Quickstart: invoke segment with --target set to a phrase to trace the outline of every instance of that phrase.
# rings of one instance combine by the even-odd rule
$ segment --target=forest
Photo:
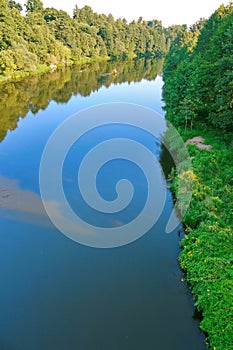
[[[187,31],[182,32],[176,37],[168,55],[165,66],[163,70],[165,83],[164,96],[166,103],[167,118],[174,121],[185,128],[189,127],[191,128],[197,123],[216,127],[226,131],[231,130],[233,122],[233,94],[232,96],[233,84],[233,8],[231,3],[228,7],[221,6],[211,17],[208,21],[201,21],[197,23]]]
[[[202,320],[200,325],[202,330],[207,334],[207,342],[213,350],[232,350],[233,321],[233,238],[232,215],[233,193],[232,188],[233,182],[232,173],[233,145],[232,141],[233,121],[233,6],[231,2],[228,6],[222,6],[207,20],[201,20],[188,30],[181,31],[172,43],[163,68],[164,88],[163,97],[165,101],[166,118],[172,122],[186,141],[195,137],[202,138],[206,147],[198,148],[196,144],[187,145],[192,161],[193,171],[181,175],[188,181],[193,181],[193,195],[190,206],[184,218],[185,236],[181,244],[183,249],[179,257],[180,264],[186,273],[185,277],[194,292],[195,304]],[[174,171],[172,175],[172,188],[174,192],[178,191],[180,178]]]
[[[232,350],[233,318],[233,230],[232,226],[233,182],[232,172],[233,144],[232,138],[233,120],[233,2],[226,6],[221,5],[209,19],[201,19],[189,28],[185,25],[174,25],[165,29],[159,20],[144,21],[142,17],[129,23],[124,19],[114,19],[113,15],[96,14],[89,5],[80,9],[75,5],[72,18],[64,11],[53,8],[44,8],[42,0],[26,0],[26,15],[22,14],[22,6],[13,0],[0,0],[0,82],[67,66],[65,73],[57,69],[49,79],[40,75],[33,80],[29,79],[27,88],[23,91],[17,82],[1,84],[1,126],[0,141],[4,139],[8,130],[16,129],[18,117],[24,118],[30,110],[34,115],[41,109],[45,109],[51,100],[62,102],[68,101],[73,93],[86,96],[102,87],[129,81],[139,81],[144,78],[151,80],[162,71],[164,82],[163,97],[165,104],[166,117],[177,129],[185,141],[195,137],[202,137],[210,149],[198,149],[195,144],[187,146],[192,160],[193,170],[183,176],[194,184],[193,195],[190,206],[183,220],[185,235],[181,243],[182,249],[179,260],[187,281],[191,287],[201,322],[200,326],[207,336],[207,342],[212,350]],[[175,194],[179,187],[179,177],[174,169],[171,174],[171,188]],[[116,68],[122,74],[118,76],[103,74]],[[84,64],[95,61],[91,69]],[[76,81],[72,76],[72,69],[76,70]],[[11,110],[10,116],[4,112]],[[82,64],[81,68],[75,64]]]
[[[144,21],[141,17],[136,21],[129,23],[124,19],[119,19],[115,20],[111,14],[107,16],[103,14],[94,13],[91,7],[87,6],[80,9],[76,5],[73,11],[73,19],[65,11],[52,8],[44,8],[41,0],[28,0],[26,3],[26,16],[21,15],[22,6],[16,2],[11,0],[0,0],[0,76],[13,76],[23,72],[43,71],[43,70],[61,65],[68,65],[86,60],[101,59],[123,59],[133,57],[150,57],[161,58],[167,52],[174,30],[170,30],[167,35],[160,21],[156,20],[148,21]]]

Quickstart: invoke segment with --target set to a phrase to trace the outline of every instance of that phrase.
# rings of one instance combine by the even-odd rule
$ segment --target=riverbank
[[[72,61],[65,63],[60,62],[59,64],[49,66],[44,64],[38,65],[37,66],[35,70],[29,72],[23,71],[15,72],[10,75],[0,75],[0,84],[3,84],[7,82],[12,82],[19,81],[25,78],[30,77],[37,76],[48,72],[52,72],[57,70],[58,69],[64,68],[68,66],[76,65],[78,66],[84,64],[96,62],[100,62],[109,61],[111,57],[105,56],[103,57],[92,57],[94,58],[85,57],[81,59]]]
[[[185,273],[185,278],[189,284],[194,295],[195,304],[202,317],[200,325],[201,330],[207,333],[207,342],[212,350],[232,350],[233,318],[233,256],[232,249],[233,245],[232,214],[233,194],[232,185],[233,181],[232,172],[233,146],[229,139],[224,142],[224,135],[214,130],[204,130],[200,128],[192,131],[185,131],[179,130],[185,141],[196,136],[201,136],[205,139],[205,143],[211,146],[210,150],[200,149],[195,145],[187,145],[192,160],[194,176],[194,187],[191,203],[183,221],[186,233],[181,243],[182,251],[179,257],[180,264]],[[171,188],[176,192],[179,180],[176,175]]]

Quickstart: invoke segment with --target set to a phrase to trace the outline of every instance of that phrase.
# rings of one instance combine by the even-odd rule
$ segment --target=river
[[[172,165],[166,150],[149,135],[140,131],[135,137],[133,128],[107,126],[102,129],[97,128],[83,137],[80,144],[73,146],[64,164],[64,189],[74,211],[99,226],[121,225],[121,221],[128,220],[142,210],[147,193],[146,182],[142,172],[122,159],[108,164],[99,175],[98,185],[103,196],[108,200],[112,198],[114,184],[122,177],[131,178],[137,190],[126,216],[120,217],[107,214],[93,214],[89,207],[79,206],[74,190],[76,175],[77,157],[85,154],[90,146],[116,136],[139,140],[154,153],[160,162],[165,174],[163,185],[166,193],[166,201],[162,214],[151,229],[132,243],[109,249],[99,249],[77,243],[60,232],[49,219],[43,207],[40,195],[39,172],[42,153],[49,138],[59,125],[77,112],[93,106],[119,102],[142,105],[164,116],[161,98],[162,86],[161,62],[140,60],[125,62],[105,62],[69,68],[18,82],[5,84],[0,87],[0,214],[1,222],[0,245],[0,350],[152,350],[205,350],[204,336],[199,329],[191,294],[186,284],[182,282],[183,275],[177,260],[180,248],[177,228],[170,234],[165,233],[166,224],[173,208],[173,201],[165,177]],[[118,74],[110,74],[115,68]]]

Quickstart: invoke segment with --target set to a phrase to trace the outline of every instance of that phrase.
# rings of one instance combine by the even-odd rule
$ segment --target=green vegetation
[[[143,78],[154,79],[161,69],[162,61],[150,60],[125,60],[134,57],[161,58],[168,52],[164,67],[164,94],[166,117],[175,125],[186,140],[194,136],[202,136],[207,144],[212,146],[211,150],[200,150],[194,145],[188,145],[193,164],[193,171],[174,177],[172,187],[175,193],[183,175],[194,184],[192,201],[183,221],[186,231],[185,237],[182,241],[182,251],[179,258],[181,266],[186,271],[186,277],[193,291],[197,308],[202,314],[201,329],[206,332],[211,349],[220,350],[231,350],[233,330],[233,232],[232,225],[233,183],[232,170],[233,148],[232,142],[233,110],[233,4],[222,6],[207,20],[201,20],[188,29],[186,25],[164,28],[158,20],[145,21],[141,18],[130,23],[123,19],[114,19],[112,15],[95,14],[89,6],[79,9],[76,5],[72,18],[64,11],[51,8],[44,8],[41,0],[27,0],[26,5],[26,16],[21,16],[22,6],[13,0],[0,0],[0,82],[39,73],[62,66],[82,62],[82,66],[69,67],[64,71],[58,68],[56,72],[25,79],[22,83],[15,82],[2,85],[0,91],[1,101],[0,110],[1,120],[0,141],[5,137],[7,130],[15,130],[19,116],[23,118],[30,110],[33,114],[46,107],[52,99],[58,102],[67,102],[73,94],[88,95],[103,85],[107,87],[114,83],[139,81]],[[107,59],[126,59],[119,62],[106,62]],[[90,65],[83,62],[96,61]],[[115,71],[119,74],[106,74]]]
[[[6,77],[11,80],[38,71],[55,68],[59,65],[64,65],[96,59],[122,59],[133,57],[152,57],[161,58],[166,52],[168,43],[161,22],[156,20],[145,21],[141,18],[128,24],[125,19],[114,19],[112,15],[106,15],[94,13],[90,6],[86,6],[81,9],[75,6],[72,19],[65,11],[49,8],[44,8],[41,0],[26,0],[26,16],[21,15],[22,7],[17,2],[10,0],[0,0],[0,81],[6,81]]]
[[[233,44],[232,40],[233,34],[233,5],[231,4],[225,7],[223,5],[212,15],[208,21],[201,21],[195,24],[189,31],[184,28],[182,32],[177,35],[171,47],[164,69],[165,88],[164,93],[164,97],[166,104],[167,118],[179,125],[185,128],[192,127],[197,123],[201,123],[227,131],[231,129],[233,122],[233,54]]]
[[[186,232],[181,244],[183,248],[179,258],[181,266],[186,273],[186,278],[193,291],[197,309],[202,313],[201,329],[207,333],[207,340],[211,349],[220,350],[231,350],[233,337],[233,238],[232,215],[233,193],[233,168],[232,164],[233,154],[232,133],[233,125],[233,3],[226,7],[222,6],[206,21],[201,21],[188,30],[184,28],[178,34],[172,43],[165,62],[164,71],[164,99],[166,103],[167,118],[175,125],[186,140],[196,136],[201,136],[205,139],[205,143],[213,147],[209,150],[202,150],[193,145],[188,145],[194,169],[188,174],[194,185],[191,203],[183,221]],[[171,188],[176,192],[181,179],[176,174]]]

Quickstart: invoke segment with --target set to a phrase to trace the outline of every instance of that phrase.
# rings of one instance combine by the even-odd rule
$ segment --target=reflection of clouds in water
[[[64,206],[62,207],[59,202],[53,201],[45,201],[46,207],[56,220],[56,222],[60,224],[60,225],[64,224],[65,221],[66,225],[66,226],[70,231],[71,232],[75,234],[89,235],[93,235],[95,233],[94,230],[94,226],[92,229],[92,226],[88,227],[86,225],[77,224],[76,219],[74,222],[72,219]]]
[[[119,227],[125,225],[125,222],[119,220],[115,220],[113,221],[114,227]]]
[[[17,221],[21,221],[37,225],[49,227],[54,227],[49,218],[45,210],[41,199],[39,195],[29,190],[24,190],[20,188],[17,180],[9,179],[0,175],[0,215],[2,218],[9,219]],[[53,200],[46,202],[48,206],[53,213],[57,220],[62,222],[65,218],[66,214],[62,212],[62,209],[59,203]],[[79,234],[92,234],[95,232],[93,230],[82,227],[78,227],[74,222],[74,224],[70,223],[69,229],[74,232],[79,232]]]
[[[21,190],[17,181],[0,176],[0,208],[2,208],[34,215],[47,216],[42,203],[40,196],[33,192],[28,190]]]

